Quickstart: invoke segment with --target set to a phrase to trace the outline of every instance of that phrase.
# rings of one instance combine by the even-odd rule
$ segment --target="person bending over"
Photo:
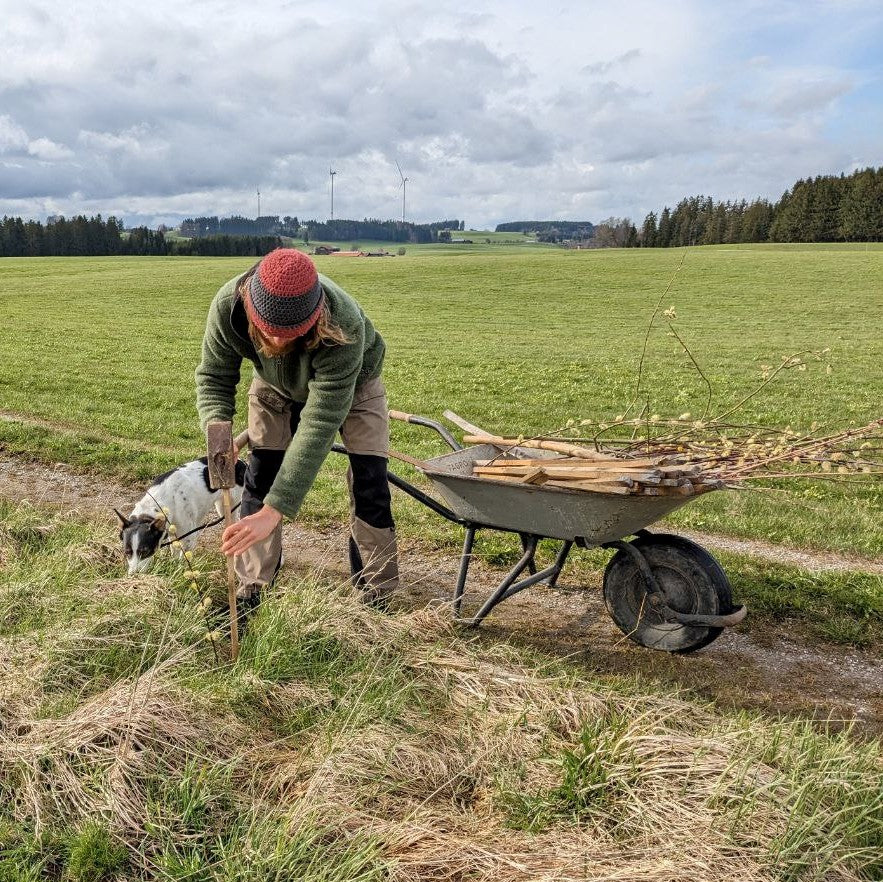
[[[398,586],[397,546],[387,474],[389,423],[386,395],[381,375],[386,344],[354,298],[317,270],[308,256],[293,248],[278,248],[221,287],[210,305],[202,346],[202,358],[195,372],[197,408],[202,429],[212,420],[232,421],[242,359],[251,360],[255,371],[248,395],[249,454],[239,520],[223,531],[222,552],[234,555],[238,583],[237,596],[251,610],[258,604],[262,589],[273,581],[281,563],[281,520],[295,517],[339,431],[349,458],[350,525],[349,550],[354,579],[370,602],[385,600]]]

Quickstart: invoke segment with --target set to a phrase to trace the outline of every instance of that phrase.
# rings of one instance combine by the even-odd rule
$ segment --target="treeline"
[[[237,216],[222,218],[211,216],[184,219],[180,226],[180,233],[183,237],[198,238],[223,235],[232,236],[283,236],[296,237],[300,235],[300,222],[296,216],[262,216],[255,219]]]
[[[408,243],[425,243],[438,241],[438,233],[444,230],[465,230],[465,222],[460,220],[446,220],[425,224],[374,219],[355,220],[349,219],[338,219],[326,221],[310,220],[301,222],[296,216],[266,216],[253,219],[236,216],[225,218],[207,216],[187,219],[180,226],[180,235],[194,239],[222,235],[284,236],[303,239],[306,243],[316,240],[323,241],[350,242],[358,239]]]
[[[36,221],[24,221],[18,217],[4,217],[0,229],[0,256],[66,256],[155,255],[259,256],[283,245],[282,236],[299,237],[305,241],[352,241],[361,239],[411,243],[437,242],[442,231],[465,229],[465,221],[446,220],[425,224],[405,223],[372,219],[299,222],[296,217],[264,217],[256,219],[204,217],[188,219],[182,224],[181,231],[186,238],[168,238],[164,231],[138,227],[124,232],[123,223],[111,216],[105,220],[99,215],[91,218],[80,216],[69,219],[54,216],[44,225]],[[233,233],[234,230],[270,230],[262,233]]]
[[[284,244],[278,236],[221,235],[196,239],[169,239],[163,232],[140,227],[125,231],[121,222],[113,216],[104,221],[100,215],[93,217],[53,218],[44,225],[36,221],[24,221],[19,217],[4,217],[0,227],[0,257],[43,256],[176,255],[234,256],[260,256]]]
[[[828,176],[797,182],[791,191],[787,191],[776,206],[775,217],[770,230],[771,241],[883,241],[883,167],[876,169],[868,168],[846,176]]]
[[[730,244],[768,241],[775,209],[768,200],[715,202],[711,197],[695,196],[681,200],[673,210],[666,206],[658,217],[654,212],[648,213],[633,245],[645,247],[670,247],[707,244]]]
[[[673,210],[666,206],[658,215],[653,211],[645,218],[635,244],[645,247],[665,247],[706,244],[729,244],[755,242],[796,242],[883,241],[883,167],[877,169],[869,168],[848,175],[824,176],[800,180],[774,204],[767,200],[715,202],[711,197],[695,196],[681,200]]]
[[[684,198],[673,209],[666,205],[659,213],[649,212],[639,230],[628,218],[611,218],[596,224],[577,221],[522,221],[503,223],[496,226],[496,232],[535,233],[539,241],[563,243],[572,247],[670,247],[690,245],[765,242],[883,241],[883,171],[883,167],[865,169],[849,174],[819,176],[798,181],[774,203],[766,199],[721,202],[703,195]]]
[[[594,224],[588,221],[518,221],[499,224],[495,227],[495,232],[507,232],[536,233],[538,241],[549,242],[561,242],[569,240],[590,240],[594,234]]]
[[[123,228],[122,222],[111,216],[104,221],[100,215],[89,218],[81,215],[68,219],[59,217],[51,218],[45,226],[34,220],[24,221],[19,217],[4,217],[0,226],[0,256],[90,256],[129,253],[123,250],[125,243],[121,235]]]
[[[277,236],[220,235],[195,239],[179,239],[170,241],[171,249],[168,253],[173,255],[214,256],[263,256],[271,251],[284,245],[283,240]]]
[[[308,221],[303,224],[302,235],[305,241],[317,240],[322,241],[340,241],[369,240],[424,244],[438,241],[439,233],[446,230],[465,230],[465,222],[460,220],[445,220],[424,224],[417,224],[390,220],[368,219],[360,221],[344,219],[336,219],[325,222]]]
[[[193,239],[171,239],[166,237],[163,232],[140,227],[131,230],[123,244],[122,254],[149,256],[262,256],[284,244],[282,238],[274,236],[219,235]]]

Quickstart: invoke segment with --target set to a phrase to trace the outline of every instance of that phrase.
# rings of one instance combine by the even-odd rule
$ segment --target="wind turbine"
[[[329,172],[331,183],[331,207],[330,218],[333,222],[334,216],[334,178],[337,173],[336,171],[329,168]]]
[[[402,223],[405,223],[406,192],[406,185],[409,179],[404,176],[398,162],[396,160],[396,164],[401,180],[400,186],[402,189]]]
[[[260,212],[260,190],[258,186],[256,193],[257,191],[257,216],[259,219],[261,215]]]

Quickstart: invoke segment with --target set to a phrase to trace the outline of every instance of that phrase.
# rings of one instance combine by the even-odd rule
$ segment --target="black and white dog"
[[[210,489],[207,458],[203,457],[185,464],[155,479],[127,518],[114,509],[121,523],[120,537],[128,564],[128,575],[146,571],[151,563],[151,559],[168,533],[169,522],[175,526],[175,539],[202,525],[214,506],[220,517],[222,513],[221,491]],[[238,505],[241,499],[246,466],[242,460],[237,460],[235,468],[236,486],[231,489],[232,505]],[[181,539],[180,554],[195,547],[198,539],[198,533]]]

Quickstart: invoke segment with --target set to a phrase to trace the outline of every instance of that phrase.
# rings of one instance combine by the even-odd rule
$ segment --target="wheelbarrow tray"
[[[472,474],[474,461],[491,459],[500,454],[500,448],[485,444],[470,447],[445,454],[427,461],[424,473],[454,512],[465,521],[493,528],[575,542],[589,546],[601,545],[632,534],[688,503],[695,496],[665,496],[623,495],[509,482],[476,477]],[[549,451],[530,450],[532,457],[555,459],[556,455]]]
[[[540,582],[554,588],[573,546],[603,546],[618,549],[604,574],[605,603],[619,629],[638,644],[680,653],[692,651],[710,643],[724,628],[737,624],[745,617],[745,607],[733,607],[728,582],[718,563],[704,550],[682,537],[651,533],[644,528],[695,498],[699,494],[663,496],[588,491],[476,477],[473,473],[475,461],[496,458],[558,459],[554,452],[517,447],[509,450],[489,443],[463,449],[443,425],[427,418],[390,410],[390,418],[434,429],[454,451],[427,461],[390,453],[420,469],[433,486],[434,494],[428,494],[389,470],[389,482],[440,516],[465,528],[464,544],[453,599],[453,611],[459,617],[477,531],[487,529],[520,534],[523,555],[472,616],[459,621],[477,627],[497,604]],[[553,563],[540,570],[536,564],[537,543],[546,538],[561,541]],[[333,447],[344,454],[344,447]]]

